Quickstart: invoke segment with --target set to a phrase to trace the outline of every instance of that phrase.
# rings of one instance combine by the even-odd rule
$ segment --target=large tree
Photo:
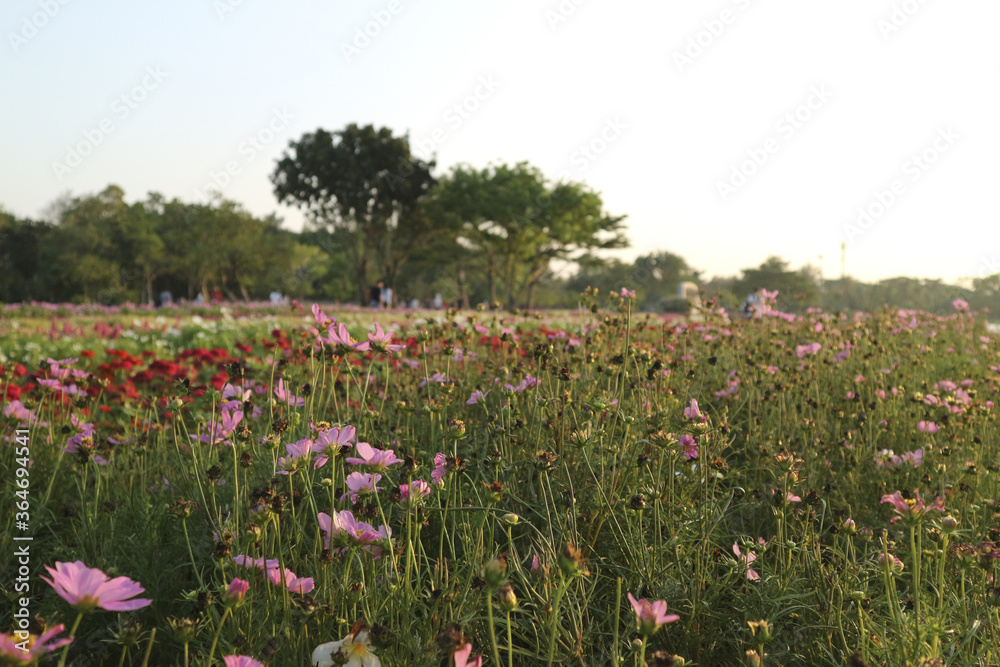
[[[527,306],[532,308],[534,291],[538,283],[546,274],[553,260],[572,261],[595,249],[625,247],[627,242],[622,232],[623,216],[610,216],[603,211],[603,204],[599,195],[580,183],[549,183],[537,168],[523,162],[512,166],[500,164],[479,170],[460,164],[435,189],[436,204],[447,215],[459,219],[459,240],[478,256],[488,283],[491,300],[497,300],[497,290],[502,284],[509,307],[515,307],[518,293],[527,290]]]
[[[344,129],[334,133],[321,129],[303,135],[299,141],[293,141],[278,163],[271,178],[278,201],[302,208],[314,224],[338,231],[355,272],[361,303],[365,303],[371,265],[375,263],[391,286],[399,268],[405,260],[407,250],[428,228],[419,212],[421,200],[435,184],[430,172],[435,164],[412,157],[407,136],[396,137],[390,129],[350,124]]]

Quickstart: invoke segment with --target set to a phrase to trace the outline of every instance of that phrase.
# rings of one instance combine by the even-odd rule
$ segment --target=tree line
[[[270,175],[277,201],[301,208],[308,222],[302,233],[284,229],[275,214],[259,217],[220,196],[207,203],[189,203],[150,192],[144,200],[127,202],[123,190],[112,184],[101,193],[57,199],[42,220],[22,219],[0,210],[0,302],[29,301],[123,303],[157,303],[165,291],[177,299],[208,299],[213,292],[231,300],[257,300],[276,292],[288,297],[367,304],[369,287],[379,282],[393,288],[400,304],[415,299],[425,305],[437,294],[449,305],[468,307],[480,303],[500,303],[507,307],[575,307],[578,294],[591,285],[608,290],[627,286],[637,290],[637,306],[647,310],[684,310],[676,292],[681,281],[702,282],[701,275],[681,257],[668,251],[651,252],[629,263],[601,256],[602,250],[628,247],[623,216],[606,212],[600,195],[581,182],[551,182],[532,164],[457,165],[444,175],[435,176],[435,163],[413,156],[407,136],[396,136],[390,129],[352,124],[337,132],[320,129],[291,142]],[[873,309],[884,303],[941,312],[959,295],[975,307],[1000,307],[1000,274],[979,278],[966,289],[904,277],[871,285],[850,280],[824,281],[815,268],[791,270],[782,258],[771,257],[760,266],[702,284],[703,297],[731,309],[738,308],[747,295],[760,288],[779,289],[789,311],[809,307]]]

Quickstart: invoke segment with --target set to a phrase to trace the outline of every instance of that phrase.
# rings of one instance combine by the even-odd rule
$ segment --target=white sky
[[[1000,233],[996,205],[1000,55],[1000,4],[993,0],[840,0],[836,3],[789,0],[646,1],[630,0],[385,0],[326,3],[315,0],[176,0],[154,3],[119,0],[6,0],[0,14],[1,127],[0,204],[17,215],[36,216],[61,193],[85,194],[118,183],[132,202],[153,191],[192,202],[230,161],[239,169],[222,193],[261,216],[276,210],[295,230],[303,224],[300,212],[276,204],[268,177],[288,142],[320,127],[336,131],[351,122],[389,127],[436,152],[440,173],[458,163],[530,161],[552,178],[583,180],[602,193],[609,213],[626,214],[632,247],[622,257],[666,248],[709,275],[732,275],[777,253],[796,267],[821,261],[827,278],[840,275],[840,244],[847,240],[847,273],[864,281],[903,275],[955,280],[1000,271]],[[384,23],[356,53],[344,52],[379,12]],[[79,144],[88,154],[72,170],[56,169]],[[865,229],[856,225],[860,206],[880,215]],[[911,162],[926,151],[933,164]],[[468,113],[452,109],[467,99]],[[734,186],[724,197],[719,184]]]

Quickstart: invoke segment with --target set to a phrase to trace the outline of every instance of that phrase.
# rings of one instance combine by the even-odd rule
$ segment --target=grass
[[[358,352],[342,344],[319,347],[302,314],[164,323],[102,319],[67,334],[46,335],[44,319],[0,328],[6,406],[19,399],[38,421],[30,426],[31,613],[42,623],[72,625],[77,613],[39,577],[47,564],[75,561],[141,582],[153,604],[132,613],[85,613],[66,664],[204,665],[241,654],[275,666],[308,664],[318,645],[366,632],[383,665],[443,665],[468,642],[487,665],[750,664],[782,665],[988,665],[1000,662],[997,428],[998,342],[975,316],[885,312],[854,317],[820,312],[729,321],[713,313],[704,324],[678,326],[631,312],[629,299],[589,297],[581,312],[546,319],[489,312],[431,317],[383,315],[405,348],[398,352]],[[665,602],[679,620],[641,636],[626,595]],[[226,384],[248,394],[240,423],[224,437],[200,439],[222,417]],[[94,355],[61,366],[86,372],[73,396],[39,384],[61,374],[43,361],[85,351]],[[333,534],[328,549],[319,516],[347,512],[373,529],[361,540]],[[329,461],[315,468],[318,451],[296,458],[305,440],[320,441],[349,426],[357,429],[350,448],[328,447]],[[233,559],[276,559],[300,579],[294,591]],[[381,470],[347,463],[360,440],[401,459]],[[340,499],[362,471],[381,475],[378,492]],[[372,315],[354,311],[333,314],[364,341]],[[235,576],[250,582],[244,602],[227,607],[224,592]],[[81,421],[94,427],[74,453],[59,449],[82,431]],[[18,531],[10,508],[0,541],[9,546]],[[0,575],[14,610],[12,558]],[[5,471],[17,468],[14,446],[0,448]],[[917,497],[931,505],[940,496],[944,510],[911,511]],[[278,379],[303,405],[275,398]],[[4,434],[13,436],[21,420],[6,416]],[[881,499],[900,491],[901,510]],[[122,325],[114,339],[100,334],[114,323]]]

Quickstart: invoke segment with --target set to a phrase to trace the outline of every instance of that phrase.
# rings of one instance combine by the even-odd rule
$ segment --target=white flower
[[[357,637],[353,634],[348,634],[343,640],[322,644],[315,649],[312,655],[312,663],[317,667],[332,667],[336,664],[332,657],[339,654],[347,658],[346,667],[381,667],[380,660],[370,650],[369,634],[367,630],[363,630],[357,633]]]

